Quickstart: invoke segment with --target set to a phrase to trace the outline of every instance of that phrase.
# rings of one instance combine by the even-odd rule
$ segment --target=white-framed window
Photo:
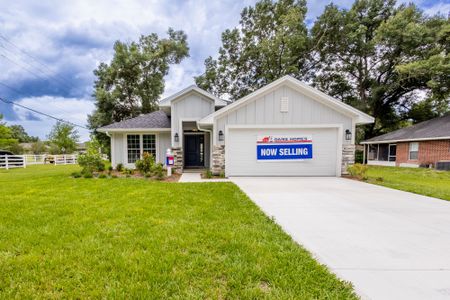
[[[133,163],[140,158],[140,135],[134,134],[130,135],[127,135],[127,153],[128,163]]]
[[[156,136],[153,134],[145,134],[141,137],[143,137],[142,142],[143,140],[142,153],[146,152],[149,153],[153,155],[153,157],[156,157]]]
[[[409,160],[417,160],[418,158],[419,147],[419,143],[417,142],[410,142],[409,145]]]
[[[127,161],[130,165],[134,163],[141,158],[142,153],[147,152],[152,154],[156,158],[156,134],[128,134],[126,139],[127,143]]]

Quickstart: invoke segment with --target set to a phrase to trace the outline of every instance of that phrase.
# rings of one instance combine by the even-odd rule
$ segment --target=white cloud
[[[25,106],[48,114],[64,120],[69,120],[74,123],[79,125],[86,126],[87,122],[87,115],[91,113],[94,108],[94,104],[91,100],[83,99],[68,98],[58,97],[45,96],[41,97],[37,97],[25,98],[15,102]],[[30,120],[29,115],[30,111],[19,107],[15,105],[14,109],[19,118],[14,121],[8,121],[8,124],[21,124],[30,135],[37,136],[44,140],[56,122],[56,120],[40,115],[32,115],[39,118],[39,120]],[[88,130],[77,127],[77,129],[81,137],[80,140],[85,141],[89,139],[89,132]]]

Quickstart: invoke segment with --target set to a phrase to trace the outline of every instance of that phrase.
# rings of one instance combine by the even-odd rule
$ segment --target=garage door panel
[[[226,171],[228,176],[336,176],[338,137],[338,128],[296,129],[253,129],[229,128],[226,140]],[[263,135],[285,135],[283,136],[295,135],[300,136],[311,135],[313,142],[313,158],[306,160],[287,160],[265,161],[257,160],[257,152],[256,145],[257,137]]]

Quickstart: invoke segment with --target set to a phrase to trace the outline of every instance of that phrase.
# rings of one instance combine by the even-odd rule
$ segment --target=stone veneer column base
[[[355,148],[356,148],[354,144],[347,144],[342,146],[342,157],[341,174],[345,175],[348,174],[347,168],[349,165],[353,165],[355,162]]]
[[[183,171],[184,159],[183,155],[183,151],[181,148],[177,147],[176,147],[171,148],[171,149],[174,155],[174,166],[173,168],[176,173],[180,173],[180,175]]]
[[[211,172],[215,175],[219,175],[225,171],[225,145],[215,145],[214,147],[213,145],[212,157]]]

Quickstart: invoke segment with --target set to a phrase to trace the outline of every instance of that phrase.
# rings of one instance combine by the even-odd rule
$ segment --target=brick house
[[[364,149],[364,159],[367,153],[367,164],[372,165],[395,166],[409,167],[430,166],[435,167],[438,162],[450,162],[450,115],[437,118],[404,128],[363,141]]]

